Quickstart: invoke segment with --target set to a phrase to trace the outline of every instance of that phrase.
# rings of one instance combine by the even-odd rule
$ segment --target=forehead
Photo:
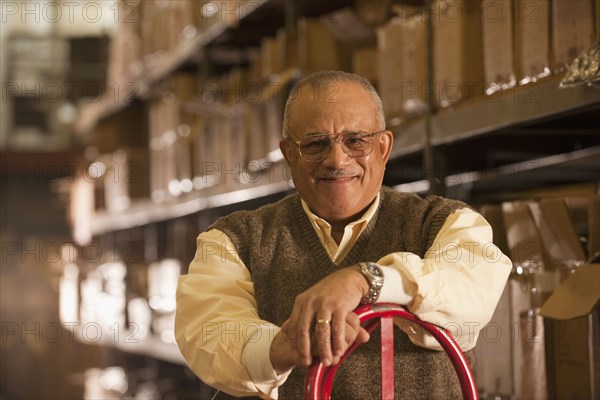
[[[328,84],[324,84],[317,87],[307,85],[300,89],[298,96],[294,99],[290,109],[289,131],[291,135],[298,138],[314,132],[328,133],[335,133],[345,131],[371,131],[377,128],[375,106],[371,97],[367,91],[359,85],[351,82],[333,82]]]

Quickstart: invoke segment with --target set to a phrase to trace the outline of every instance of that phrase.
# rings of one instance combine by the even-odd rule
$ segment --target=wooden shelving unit
[[[390,127],[396,137],[383,183],[402,191],[425,193],[430,189],[425,163],[427,148],[433,149],[445,164],[438,173],[444,183],[448,196],[468,201],[507,201],[514,191],[577,183],[600,182],[600,135],[597,129],[597,117],[600,113],[600,90],[583,85],[560,90],[561,75],[554,75],[543,79],[439,110],[434,114],[405,121]],[[247,8],[239,12],[235,23],[226,23],[218,20],[191,39],[132,76],[129,89],[118,98],[109,92],[98,101],[82,106],[76,126],[80,133],[91,132],[104,121],[127,109],[132,102],[148,102],[157,86],[177,72],[192,65],[199,70],[198,63],[211,63],[214,50],[222,47],[231,52],[241,52],[234,45],[260,45],[261,35],[270,35],[290,21],[271,17],[286,15],[286,3],[278,0],[257,0],[251,13]],[[134,201],[124,211],[114,212],[96,210],[92,217],[91,226],[93,238],[98,239],[154,225],[164,225],[176,221],[186,220],[201,230],[222,211],[256,207],[291,192],[293,188],[285,162],[280,158],[266,159],[268,168],[258,172],[265,178],[249,183],[242,180],[193,191],[162,202],[154,202],[148,198]],[[182,365],[186,365],[175,345],[167,344],[154,337],[134,343],[114,343],[102,341],[97,344]],[[316,16],[354,4],[352,0],[341,0],[328,3],[311,0],[295,3],[300,16]],[[193,113],[204,106],[225,114],[235,112],[235,105],[201,104],[195,100],[182,105],[184,112]],[[269,79],[286,85],[302,76],[302,70],[291,68]],[[227,68],[220,64],[214,69]]]

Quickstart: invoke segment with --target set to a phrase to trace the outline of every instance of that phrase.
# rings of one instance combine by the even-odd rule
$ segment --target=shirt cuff
[[[380,266],[384,275],[384,284],[382,288],[380,296],[377,302],[385,302],[394,303],[402,305],[408,305],[413,300],[413,296],[411,294],[407,293],[404,287],[404,282],[402,276],[398,270],[392,267],[388,267]]]
[[[279,375],[275,372],[270,359],[270,350],[271,344],[274,338],[281,330],[278,326],[270,324],[258,325],[254,329],[250,329],[246,332],[248,341],[244,347],[242,355],[242,363],[246,368],[252,380],[259,390],[265,393],[270,394],[275,389],[283,384],[291,372],[291,370],[283,374]]]

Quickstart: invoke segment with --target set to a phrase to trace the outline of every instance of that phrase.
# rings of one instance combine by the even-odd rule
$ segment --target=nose
[[[348,164],[351,158],[350,156],[346,154],[342,147],[341,141],[333,141],[330,151],[327,156],[322,162],[323,167],[338,168],[344,165]]]

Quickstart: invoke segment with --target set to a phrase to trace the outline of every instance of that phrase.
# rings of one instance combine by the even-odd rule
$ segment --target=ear
[[[387,163],[393,144],[394,137],[392,131],[386,130],[380,134],[378,142],[379,142],[379,147],[380,153],[384,162]]]
[[[290,166],[294,165],[295,161],[296,154],[295,150],[289,140],[283,139],[279,142],[279,147],[285,159]]]

